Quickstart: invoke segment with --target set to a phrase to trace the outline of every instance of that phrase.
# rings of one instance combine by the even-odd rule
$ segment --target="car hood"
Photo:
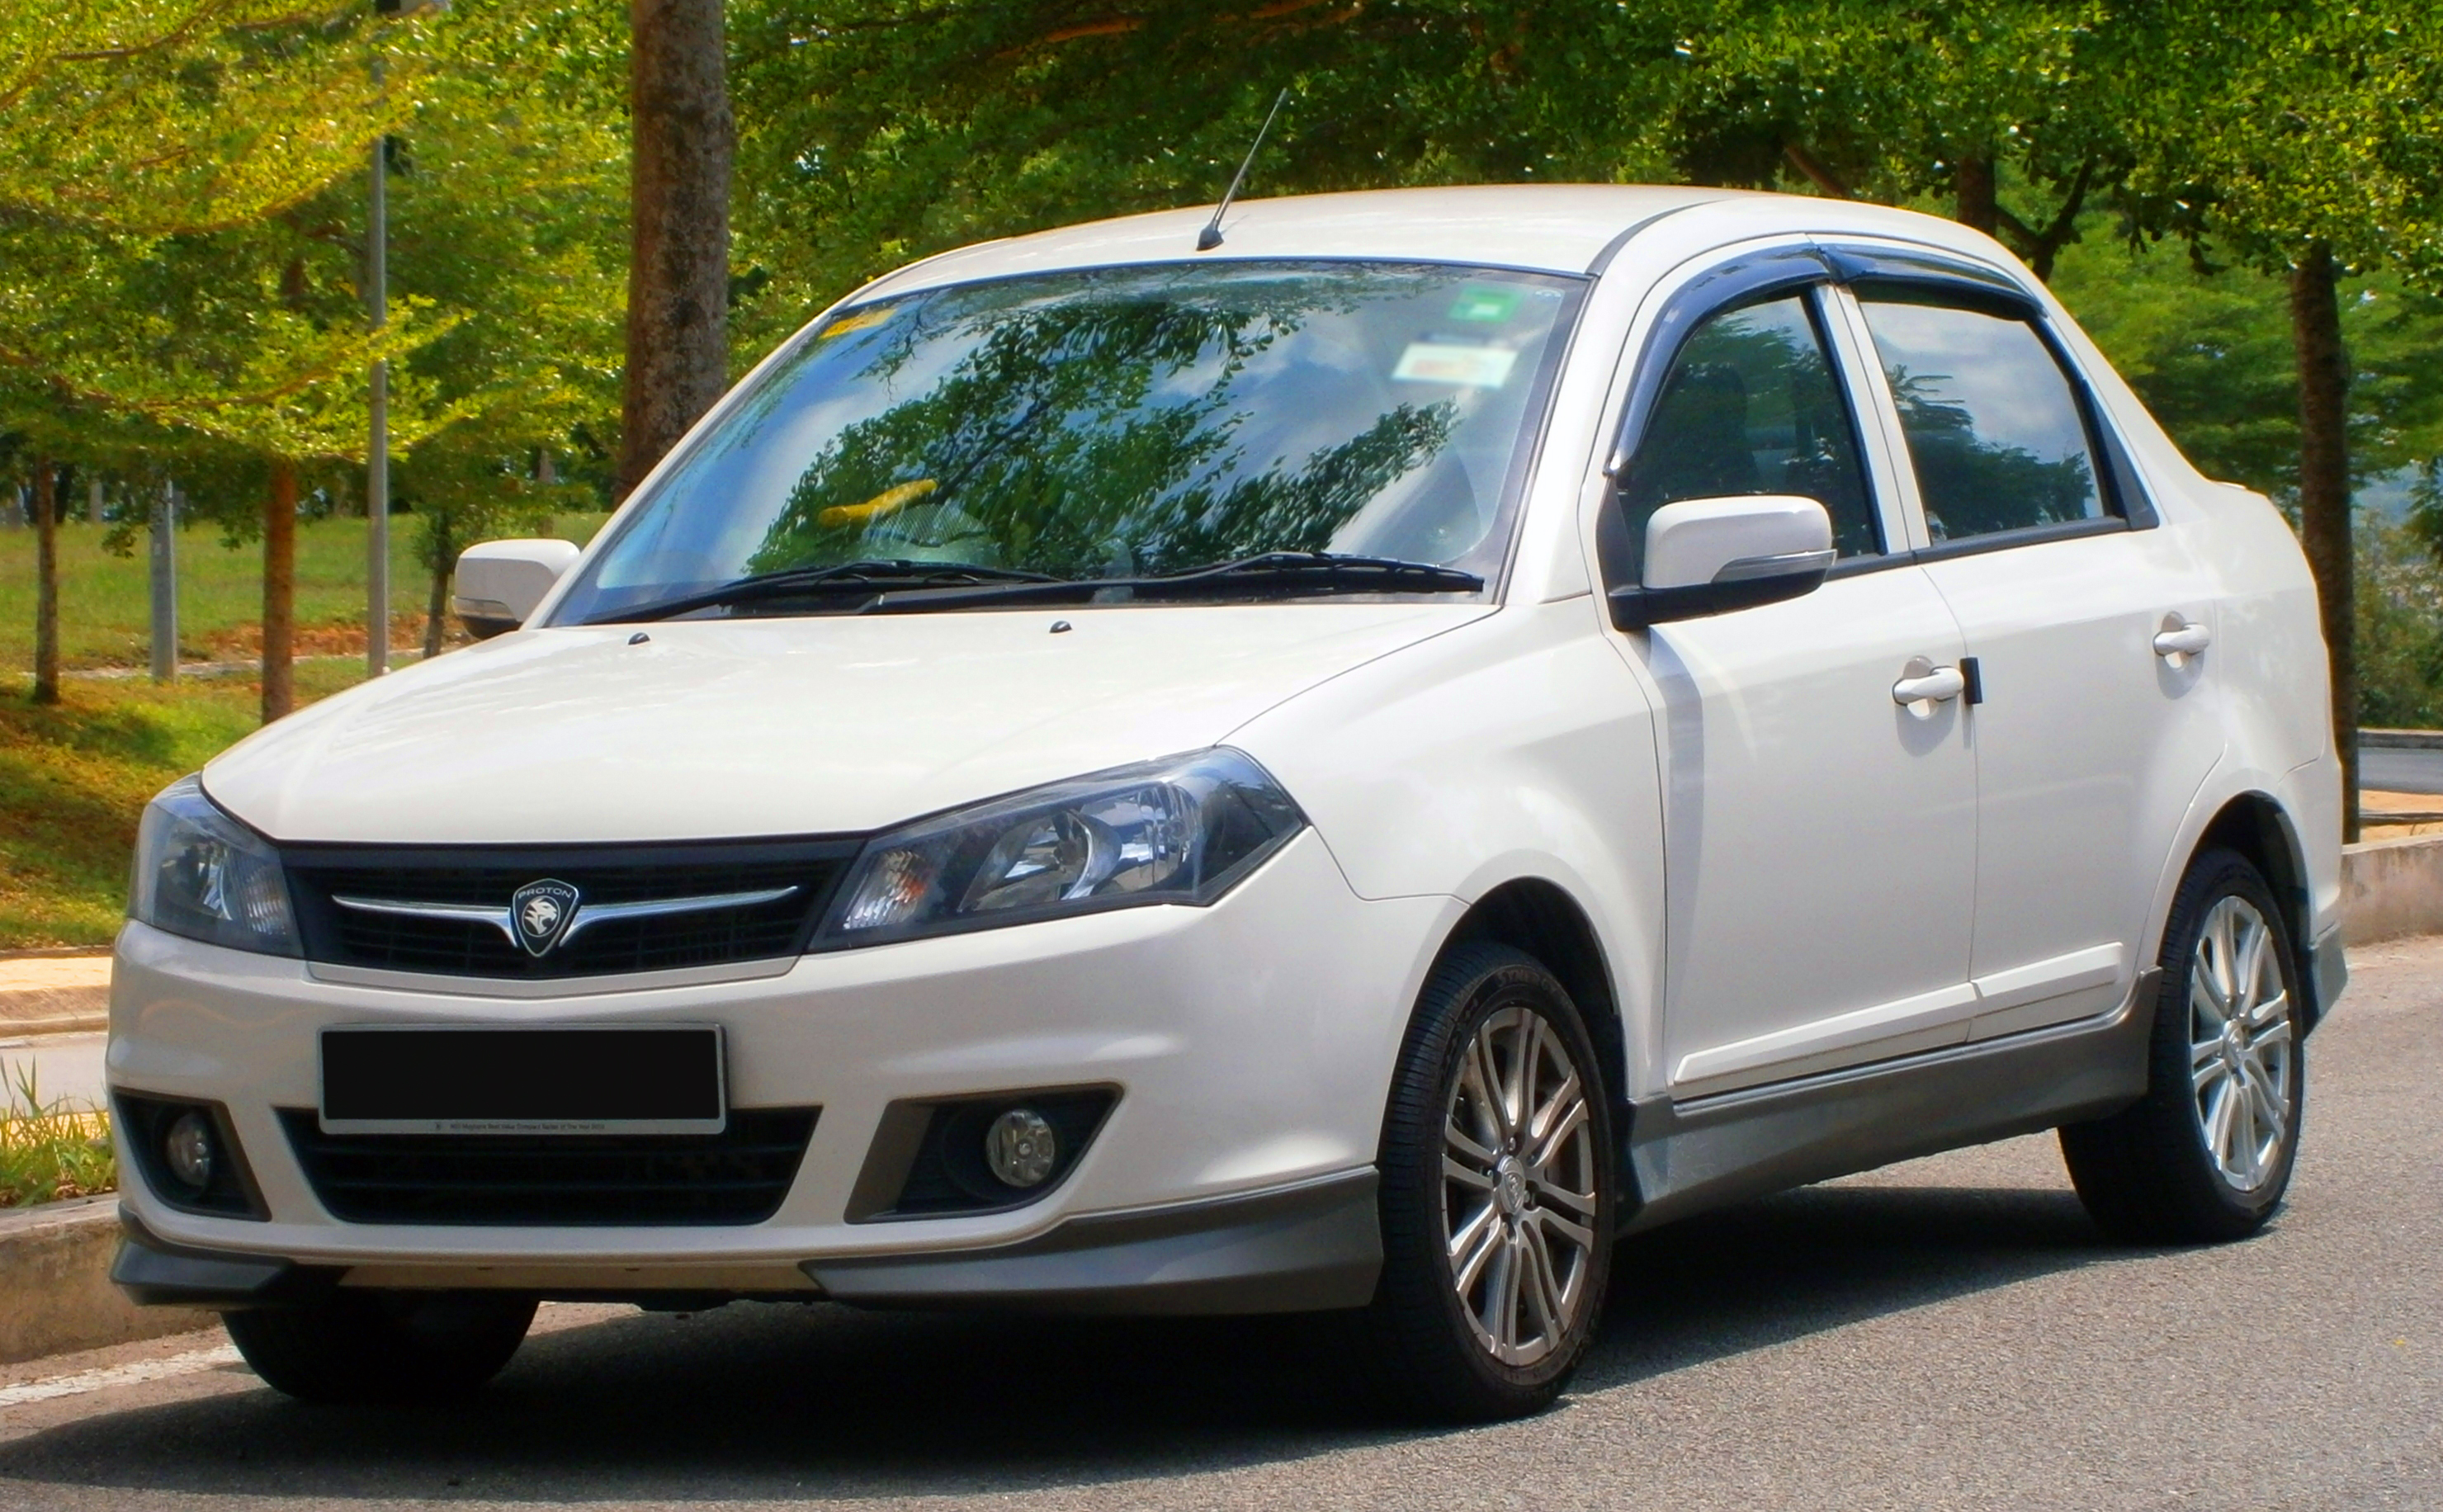
[[[1314,603],[738,619],[535,630],[483,642],[326,700],[248,737],[206,766],[202,784],[218,803],[273,839],[306,841],[456,843],[623,841],[867,832],[944,808],[1063,778],[1214,745],[1258,713],[1348,669],[1492,612],[1482,604]]]

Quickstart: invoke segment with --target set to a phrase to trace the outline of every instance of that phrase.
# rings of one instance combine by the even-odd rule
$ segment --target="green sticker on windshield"
[[[1471,287],[1464,290],[1448,313],[1451,320],[1485,323],[1502,323],[1511,320],[1516,312],[1521,297],[1519,290],[1500,287]]]

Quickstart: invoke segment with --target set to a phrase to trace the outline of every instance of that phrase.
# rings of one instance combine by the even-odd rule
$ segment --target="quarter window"
[[[2103,517],[2106,512],[2090,438],[2076,394],[2051,350],[2028,320],[2014,316],[1929,302],[1903,293],[1864,294],[1861,302],[1900,415],[1916,473],[1929,535],[1936,543]]]
[[[1626,475],[1621,496],[1632,568],[1642,563],[1645,522],[1659,507],[1681,500],[1749,494],[1790,494],[1814,498],[1824,505],[1831,520],[1836,549],[1842,557],[1876,553],[1881,546],[1850,416],[1805,296],[1789,295],[1717,313],[1697,328],[1676,358]]]

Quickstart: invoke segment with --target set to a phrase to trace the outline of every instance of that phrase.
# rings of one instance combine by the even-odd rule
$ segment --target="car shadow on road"
[[[1335,1386],[1335,1330],[1313,1318],[1139,1321],[864,1314],[828,1305],[738,1304],[694,1317],[637,1316],[535,1337],[495,1386],[465,1408],[403,1412],[304,1408],[261,1389],[90,1416],[0,1447],[0,1500],[36,1484],[340,1503],[374,1498],[704,1501],[1026,1491],[1228,1471],[1428,1435],[1376,1419]],[[2066,1191],[1849,1186],[1809,1189],[1641,1236],[1621,1246],[1610,1316],[1574,1392],[1602,1392],[1858,1321],[2115,1257]]]

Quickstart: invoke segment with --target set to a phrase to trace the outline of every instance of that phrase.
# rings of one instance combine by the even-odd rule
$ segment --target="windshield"
[[[574,624],[762,574],[854,562],[914,562],[1082,579],[1153,577],[1276,551],[1348,553],[1456,566],[1494,581],[1508,545],[1507,515],[1579,279],[1442,266],[1246,263],[1079,270],[930,290],[846,309],[799,341],[626,517],[554,616]],[[707,604],[701,614],[771,614],[844,607],[815,598]]]

